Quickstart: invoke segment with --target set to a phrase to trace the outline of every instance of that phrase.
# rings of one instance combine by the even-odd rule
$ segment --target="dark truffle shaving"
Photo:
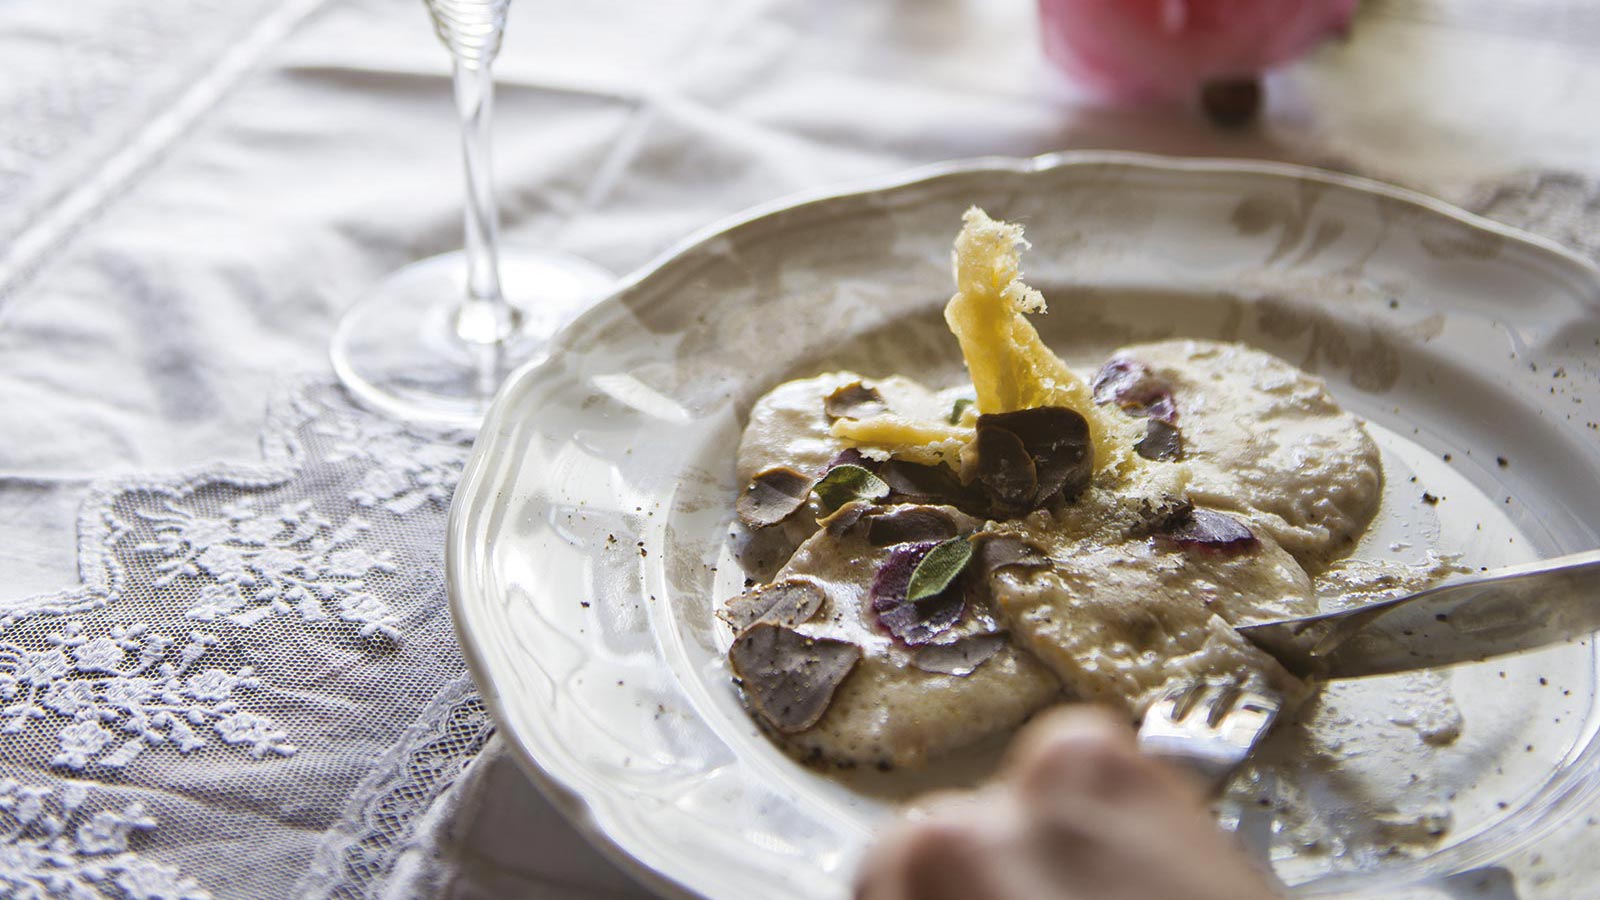
[[[1049,557],[1044,551],[1016,535],[991,532],[977,534],[972,540],[974,547],[974,565],[986,576],[1000,569],[1013,566],[1024,568],[1045,568],[1051,565]]]
[[[888,408],[881,394],[874,388],[863,385],[859,380],[834,390],[824,401],[824,411],[832,418],[846,418],[861,419],[887,412]]]
[[[802,579],[789,579],[783,581],[757,587],[729,601],[718,614],[736,632],[741,632],[759,622],[764,622],[792,627],[810,619],[817,613],[826,599],[824,588],[814,582]]]
[[[991,532],[982,532],[971,538],[974,550],[969,569],[973,574],[966,579],[966,588],[969,602],[980,608],[992,606],[994,601],[991,579],[994,574],[1004,569],[1033,570],[1050,568],[1052,563],[1047,553],[1016,535]]]
[[[1234,554],[1253,549],[1260,543],[1249,527],[1235,517],[1208,509],[1195,507],[1187,515],[1170,522],[1156,534],[1156,539],[1183,549],[1224,554]]]
[[[956,522],[949,514],[939,509],[920,506],[903,506],[869,518],[867,522],[867,537],[870,544],[881,547],[905,543],[939,541],[956,536],[959,530]]]
[[[759,622],[741,633],[730,648],[729,659],[751,706],[772,728],[787,734],[801,732],[815,725],[826,711],[837,688],[850,673],[862,656],[861,649],[854,644],[833,639],[807,637],[789,628],[765,622]]]
[[[1144,458],[1155,461],[1170,461],[1180,459],[1183,452],[1183,443],[1180,430],[1175,426],[1159,418],[1149,418],[1146,423],[1146,435],[1134,445],[1135,453]]]
[[[1169,385],[1157,376],[1144,364],[1126,357],[1113,357],[1099,370],[1092,382],[1092,397],[1097,406],[1115,402],[1123,411],[1133,415],[1157,419],[1175,426],[1178,415],[1178,410]]]
[[[1028,510],[1039,486],[1036,464],[1019,437],[1005,428],[992,425],[985,427],[980,418],[976,439],[978,466],[977,479],[991,500],[996,511],[1008,514],[1018,514]]]
[[[875,507],[871,500],[854,500],[845,504],[830,514],[818,520],[818,524],[827,530],[829,534],[836,537],[841,536],[855,528],[865,515]]]
[[[777,524],[799,510],[807,502],[813,483],[812,479],[788,467],[776,467],[757,474],[737,499],[736,510],[741,521],[752,527],[758,528]]]
[[[1068,408],[1047,406],[980,416],[977,421],[976,460],[977,479],[994,504],[994,511],[1004,515],[1016,515],[1073,497],[1087,487],[1093,475],[1094,459],[1088,424],[1082,415]]]
[[[964,486],[952,471],[944,465],[923,465],[902,460],[890,459],[882,464],[877,474],[890,486],[889,502],[896,503],[942,504],[963,508],[974,503],[981,503],[982,499],[976,492]]]
[[[842,465],[851,465],[860,467],[875,473],[883,463],[868,457],[859,450],[852,446],[841,451],[817,473],[819,479],[835,468]]]
[[[917,648],[912,656],[912,666],[931,673],[965,677],[971,674],[1005,647],[1008,638],[1004,632],[989,632],[965,636],[953,641],[927,644]]]

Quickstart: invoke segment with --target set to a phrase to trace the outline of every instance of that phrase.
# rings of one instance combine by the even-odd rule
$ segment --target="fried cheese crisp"
[[[1022,226],[993,220],[984,211],[973,206],[963,217],[964,226],[954,243],[953,264],[957,290],[945,308],[945,319],[960,345],[976,396],[975,413],[988,414],[1051,406],[1070,408],[1088,419],[1097,471],[1123,471],[1138,462],[1131,449],[1144,427],[1094,405],[1088,384],[1074,373],[1043,342],[1027,315],[1047,312],[1043,296],[1021,279],[1020,252],[1025,245]],[[858,447],[869,448],[925,464],[940,462],[956,467],[953,448],[968,452],[973,437],[972,414],[955,424],[891,414],[834,423],[833,433]]]

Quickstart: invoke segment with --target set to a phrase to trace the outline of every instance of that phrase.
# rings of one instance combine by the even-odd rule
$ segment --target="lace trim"
[[[495,728],[469,677],[465,676],[441,692],[420,715],[417,722],[354,793],[357,800],[336,827],[330,830],[306,874],[289,894],[299,900],[322,900],[334,897],[374,897],[394,868],[401,854],[433,834],[421,834],[423,816],[456,781],[465,767],[479,755]]]
[[[401,712],[414,724],[392,739],[355,790],[339,796],[348,812],[326,835],[300,891],[308,896],[362,896],[379,891],[405,853],[431,855],[434,833],[422,825],[492,733],[491,721],[450,647],[436,554],[445,513],[470,442],[465,434],[413,429],[357,411],[325,380],[293,381],[270,406],[258,465],[214,465],[176,474],[119,479],[92,488],[80,514],[80,588],[6,604],[0,611],[0,732],[12,740],[0,776],[27,773],[29,764],[76,772],[92,769],[165,787],[172,764],[210,746],[235,751],[242,761],[283,759],[304,751],[262,702],[290,711],[303,693],[297,656],[271,656],[277,636],[302,630],[343,658],[389,660],[419,632],[428,669],[417,676],[447,683],[419,712]],[[31,786],[0,780],[0,839],[0,896],[96,898],[205,898],[208,894],[174,868],[138,858],[127,837],[152,831],[156,820],[140,805],[87,812],[84,784],[62,779]],[[168,751],[161,768],[128,767],[157,751]],[[404,687],[386,708],[404,710]],[[271,627],[266,643],[243,636]]]

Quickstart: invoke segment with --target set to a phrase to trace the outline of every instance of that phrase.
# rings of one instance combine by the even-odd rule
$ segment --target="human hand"
[[[1101,710],[1081,706],[1053,712],[1028,727],[1018,738],[998,780],[978,791],[937,796],[891,828],[868,855],[858,876],[857,900],[1277,900],[1279,895],[1211,819],[1201,788],[1171,766],[1138,753],[1131,729]]]

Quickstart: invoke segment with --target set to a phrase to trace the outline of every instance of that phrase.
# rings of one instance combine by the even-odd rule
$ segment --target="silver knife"
[[[1534,649],[1556,643],[1590,639],[1600,627],[1600,549],[1454,578],[1409,595],[1340,612],[1243,626],[1237,630],[1279,660],[1290,671],[1303,677],[1349,678],[1450,665]]]

